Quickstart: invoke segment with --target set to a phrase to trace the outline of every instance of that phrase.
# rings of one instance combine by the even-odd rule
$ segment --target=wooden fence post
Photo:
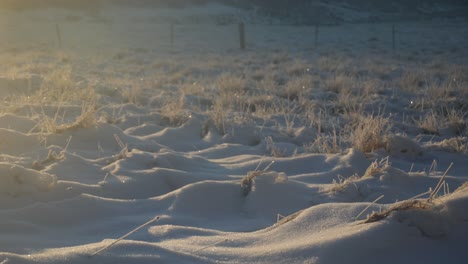
[[[314,40],[314,47],[317,48],[318,46],[318,42],[319,26],[317,22],[315,25]]]
[[[60,29],[58,23],[56,23],[56,33],[58,42],[59,48],[62,48],[62,39]]]
[[[239,25],[239,34],[240,48],[241,50],[245,50],[245,26],[243,22],[240,22]]]
[[[171,48],[173,47],[174,43],[174,23],[171,23],[170,26],[170,42]]]

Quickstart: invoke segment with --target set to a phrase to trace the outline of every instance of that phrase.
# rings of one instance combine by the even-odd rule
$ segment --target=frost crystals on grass
[[[243,195],[246,196],[249,194],[252,189],[252,187],[254,183],[254,179],[258,176],[260,176],[266,173],[271,166],[273,165],[274,161],[273,161],[261,171],[258,170],[258,169],[261,164],[261,162],[254,171],[252,171],[248,172],[247,176],[244,177],[241,182],[241,187]]]

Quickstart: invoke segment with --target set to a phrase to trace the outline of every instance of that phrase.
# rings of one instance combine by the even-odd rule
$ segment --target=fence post
[[[315,25],[314,40],[314,47],[317,48],[318,46],[318,39],[319,29],[319,25],[317,22]]]
[[[240,22],[239,25],[239,34],[240,48],[241,50],[245,50],[245,26],[243,22]]]
[[[60,29],[58,23],[56,23],[56,33],[58,42],[59,48],[62,48],[62,41]]]
[[[170,26],[170,42],[171,48],[173,47],[174,43],[174,23],[171,23]]]

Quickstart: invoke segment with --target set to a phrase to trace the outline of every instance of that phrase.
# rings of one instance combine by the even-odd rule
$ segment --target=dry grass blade
[[[354,183],[356,182],[360,179],[359,175],[355,174],[350,177],[346,178],[345,178],[339,175],[338,176],[338,180],[333,180],[333,185],[332,187],[325,190],[319,192],[319,194],[330,193],[335,193],[343,191],[346,187],[352,184],[354,185],[357,190],[358,190],[358,186]]]
[[[426,209],[433,205],[429,202],[427,201],[415,200],[408,200],[397,204],[393,206],[388,209],[381,212],[374,212],[362,223],[371,223],[379,221],[389,216],[392,212],[397,211],[401,211],[415,209]]]
[[[38,161],[34,161],[32,165],[32,169],[37,170],[43,170],[45,167],[45,165],[59,161],[63,160],[65,158],[65,154],[70,144],[72,137],[70,136],[64,149],[58,153],[57,153],[51,149],[49,149],[47,157],[45,159]]]
[[[453,164],[452,162],[443,175],[434,189],[424,193],[418,195],[412,198],[397,204],[382,212],[373,212],[363,223],[370,223],[378,221],[383,219],[389,216],[391,212],[398,211],[417,209],[426,209],[430,208],[433,204],[433,200],[437,194],[440,190],[445,184],[443,184],[446,176],[449,171],[452,168]],[[427,194],[429,194],[428,198],[424,200],[417,200],[415,199]],[[465,184],[461,186],[468,186],[465,182]]]
[[[464,191],[462,190],[468,189],[468,181],[466,182],[459,187],[453,192],[455,192]]]
[[[252,188],[254,179],[258,176],[260,176],[267,172],[269,168],[273,165],[274,161],[273,161],[268,165],[261,171],[258,170],[259,167],[261,163],[257,166],[257,168],[253,171],[248,172],[247,176],[244,177],[241,182],[241,187],[243,195],[246,196],[249,194]]]
[[[121,151],[116,155],[115,156],[116,160],[120,160],[125,158],[127,155],[129,151],[128,146],[128,144],[124,144],[123,142],[117,134],[114,134],[114,137],[117,142],[119,145],[121,149]]]
[[[452,162],[444,173],[443,175],[440,179],[438,183],[432,192],[427,200],[428,202],[432,202],[432,201],[435,196],[439,191],[443,184],[442,184],[444,181],[447,174],[452,167],[453,166],[453,162]]]
[[[376,199],[362,210],[355,218],[356,220],[370,208],[370,206],[371,206],[377,202],[385,196],[383,195],[382,195]]]
[[[191,254],[193,254],[197,253],[206,249],[217,245],[224,242],[226,242],[230,239],[225,238],[227,239],[223,239],[208,245],[200,248],[196,250],[191,252]]]
[[[430,194],[433,192],[429,189],[428,191],[417,195],[407,200],[412,200],[417,199],[425,195]]]
[[[76,121],[74,123],[60,126],[57,127],[55,132],[60,133],[71,130],[75,130],[81,128],[88,128],[96,125],[96,121],[94,105],[88,106],[83,105],[81,115],[77,117]]]
[[[160,219],[159,216],[158,216],[141,225],[124,235],[119,238],[107,246],[89,255],[90,258],[100,253],[114,245],[122,240],[136,232],[141,229],[150,224],[159,220]]]

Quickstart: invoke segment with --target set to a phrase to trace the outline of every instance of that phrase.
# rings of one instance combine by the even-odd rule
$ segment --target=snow
[[[239,52],[235,25],[213,25],[211,16],[240,12],[220,5],[208,9],[172,10],[109,9],[102,13],[100,23],[83,14],[81,23],[64,20],[69,11],[24,11],[20,13],[1,11],[0,30],[10,42],[0,43],[0,95],[2,99],[0,123],[0,263],[392,263],[465,263],[468,256],[465,246],[468,241],[467,129],[466,23],[433,25],[421,23],[401,23],[396,52],[391,49],[390,24],[350,24],[320,28],[319,46],[314,48],[314,27],[275,26],[247,23],[247,51]],[[378,130],[369,131],[368,137],[381,137],[375,149],[364,152],[350,135],[359,125],[372,122],[371,114],[390,119],[392,126],[388,134],[380,135]],[[172,48],[168,41],[168,25],[153,19],[165,11],[167,16],[203,17],[206,24],[184,24],[184,19],[176,28],[176,40]],[[55,23],[62,29],[63,48],[57,51]],[[430,116],[436,115],[436,124],[430,123]],[[431,135],[425,127],[436,127]]]

